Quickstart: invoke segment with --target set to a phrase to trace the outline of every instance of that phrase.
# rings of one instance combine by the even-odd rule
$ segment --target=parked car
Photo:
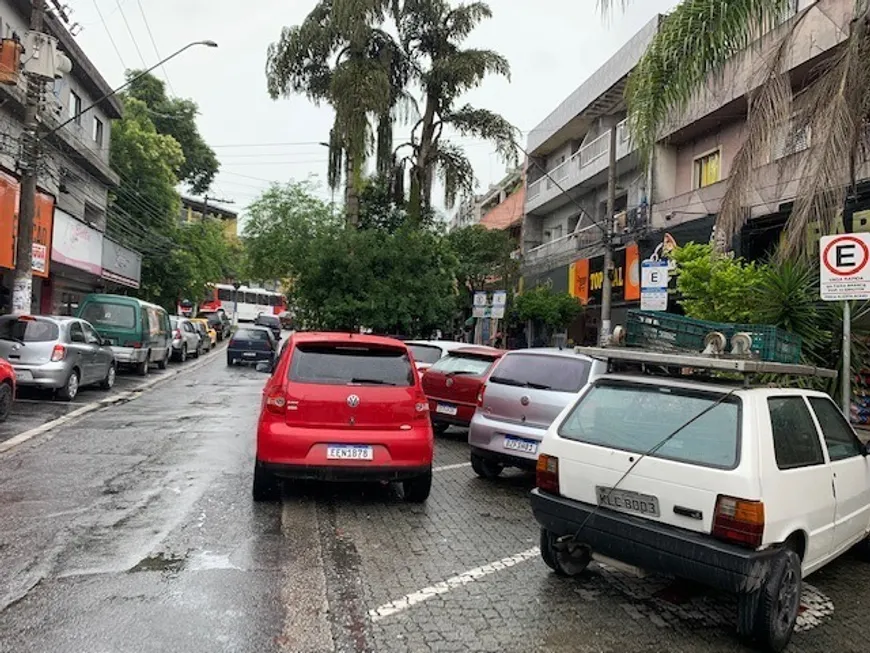
[[[281,324],[282,329],[289,330],[294,330],[294,318],[292,313],[288,311],[284,311],[279,315],[279,319]]]
[[[495,362],[506,352],[502,350],[486,347],[474,347],[468,346],[451,351],[448,355],[435,363],[422,375],[422,387],[428,399],[431,418],[435,434],[442,434],[452,425],[468,427],[476,409],[478,394],[486,376]]]
[[[416,368],[421,373],[450,352],[456,349],[469,346],[468,343],[449,341],[435,340],[431,341],[417,340],[403,340],[408,347],[414,358]]]
[[[111,344],[117,364],[122,367],[131,367],[140,375],[147,376],[151,364],[155,364],[161,369],[166,369],[171,353],[171,338],[169,317],[166,311],[161,307],[132,297],[108,294],[90,294],[85,297],[76,313],[78,317],[90,323]]]
[[[254,363],[265,362],[272,367],[278,358],[278,342],[269,328],[265,327],[245,325],[241,327],[232,335],[227,348],[227,363],[229,367],[239,363]]]
[[[100,336],[91,324],[78,318],[59,316],[7,316],[0,317],[0,357],[5,358],[14,368],[17,386],[22,387],[29,386],[53,390],[59,399],[70,401],[76,397],[81,387],[96,384],[109,391],[115,384],[116,366],[114,353],[107,340]]]
[[[280,340],[282,329],[280,319],[276,316],[262,313],[254,320],[254,325],[269,328],[272,332],[276,340]]]
[[[789,642],[800,608],[802,578],[825,566],[856,545],[870,551],[870,452],[827,394],[811,390],[662,375],[661,360],[669,358],[673,369],[738,370],[735,359],[615,350],[655,367],[658,376],[615,370],[596,379],[548,431],[540,446],[536,489],[532,493],[532,510],[541,527],[541,554],[545,563],[561,576],[576,576],[595,554],[653,572],[672,575],[737,594],[737,626],[740,633],[772,651],[782,651]],[[784,364],[778,376],[835,376],[835,371]],[[747,360],[744,368],[775,375],[777,365]]]
[[[221,342],[231,334],[232,328],[232,324],[229,318],[223,310],[213,312],[204,312],[199,314],[200,318],[206,319],[210,327],[216,331],[217,340]]]
[[[506,466],[528,469],[535,469],[540,441],[551,423],[565,407],[576,399],[577,394],[589,380],[604,372],[607,364],[569,350],[550,348],[539,348],[509,351],[501,358],[480,390],[477,403],[478,408],[472,419],[469,431],[470,457],[473,469],[479,476],[486,478],[498,477]]]
[[[4,359],[0,358],[0,422],[4,422],[8,417],[13,406],[16,390],[16,378],[15,371],[11,364]]]
[[[193,323],[190,319],[178,316],[170,316],[170,324],[172,331],[172,342],[171,340],[173,358],[180,362],[185,362],[189,356],[194,358],[198,358],[203,348],[203,339],[196,329]]]
[[[405,500],[412,502],[424,502],[430,494],[434,443],[427,402],[406,346],[395,339],[361,334],[308,332],[291,335],[275,370],[266,384],[257,433],[256,458],[253,481],[253,498],[258,502],[276,497],[282,479],[395,481],[402,483]]]
[[[209,326],[207,319],[197,318],[193,318],[192,321],[197,331],[203,339],[203,351],[209,351],[217,344],[217,335],[216,330]]]

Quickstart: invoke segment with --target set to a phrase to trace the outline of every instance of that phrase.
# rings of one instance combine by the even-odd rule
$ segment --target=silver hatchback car
[[[55,390],[58,398],[67,401],[74,399],[81,387],[96,384],[107,390],[114,386],[116,371],[115,357],[112,349],[89,322],[77,318],[61,316],[7,316],[0,317],[0,357],[7,359],[15,370],[17,385],[21,387],[28,386]]]
[[[534,470],[538,455],[538,447],[548,427],[566,406],[574,401],[578,393],[590,380],[606,371],[606,363],[567,350],[539,348],[510,351],[504,355],[493,369],[478,397],[478,407],[471,422],[468,439],[471,449],[471,463],[475,473],[484,478],[495,478],[508,466]]]

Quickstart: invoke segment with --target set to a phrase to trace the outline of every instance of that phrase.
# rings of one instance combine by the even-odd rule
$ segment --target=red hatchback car
[[[431,489],[434,440],[426,400],[408,348],[400,341],[387,337],[342,333],[297,332],[290,337],[264,390],[257,434],[257,446],[253,485],[253,499],[259,501],[277,498],[281,479],[305,479],[339,481],[397,481],[402,483],[405,499],[412,502],[424,502],[428,497]]]
[[[494,348],[469,346],[454,350],[431,366],[422,376],[422,385],[429,402],[430,415],[435,433],[442,434],[452,425],[468,427],[476,409],[478,394],[489,372],[495,363],[506,351]]]
[[[11,411],[14,401],[16,386],[16,377],[14,369],[9,362],[4,359],[0,358],[0,422],[5,421]]]

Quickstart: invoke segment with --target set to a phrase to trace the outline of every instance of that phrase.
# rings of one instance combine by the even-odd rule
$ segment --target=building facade
[[[523,288],[544,284],[578,297],[588,309],[569,330],[568,337],[578,344],[597,342],[603,277],[603,234],[607,218],[607,193],[611,140],[616,140],[616,199],[613,223],[615,238],[612,325],[624,323],[626,309],[640,307],[640,263],[654,255],[665,259],[669,248],[689,242],[710,242],[735,156],[746,138],[747,94],[761,83],[760,72],[771,48],[753,47],[733,58],[722,75],[712,77],[683,114],[672,117],[657,146],[649,171],[641,166],[625,125],[626,107],[623,99],[626,81],[656,33],[664,17],[656,16],[537,126],[529,135],[522,265]],[[802,178],[801,158],[811,143],[811,135],[797,139],[787,138],[792,126],[784,124],[781,138],[776,139],[767,162],[753,174],[753,188],[746,200],[749,220],[735,246],[739,254],[758,258],[769,252],[785,220]],[[854,6],[849,0],[795,0],[790,17],[774,30],[785,30],[801,17],[784,61],[798,90],[813,70],[845,39]],[[867,178],[866,162],[861,164],[858,177]]]
[[[189,197],[181,196],[181,207],[179,219],[181,223],[192,223],[203,219],[204,214],[210,218],[220,220],[224,228],[225,236],[232,241],[238,238],[238,213],[234,211],[207,202],[208,197],[202,200]]]
[[[492,184],[486,192],[464,200],[448,224],[449,231],[481,223],[484,217],[501,204],[510,196],[514,195],[523,184],[523,173],[521,169],[516,169],[508,172],[499,182]]]

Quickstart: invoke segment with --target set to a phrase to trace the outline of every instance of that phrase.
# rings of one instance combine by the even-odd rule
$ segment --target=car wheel
[[[504,465],[486,459],[477,454],[472,453],[470,458],[473,471],[481,478],[490,479],[494,479],[501,475],[504,469]]]
[[[227,364],[230,368],[231,367],[235,365],[235,360],[232,358],[228,356],[227,359]]]
[[[542,528],[540,532],[540,546],[541,556],[546,565],[558,576],[567,578],[577,576],[587,568],[592,558],[589,548],[578,544],[569,544],[559,545],[554,533]]]
[[[272,474],[271,475],[258,460],[255,464],[253,477],[252,494],[253,500],[256,502],[274,501],[280,498],[281,484],[279,480]]]
[[[449,424],[441,422],[434,422],[432,423],[434,434],[439,436],[444,435],[449,428]]]
[[[111,390],[114,386],[116,378],[116,369],[114,363],[108,367],[106,376],[100,385],[101,389],[106,390]]]
[[[70,401],[74,400],[78,393],[80,376],[78,370],[74,369],[70,374],[64,386],[58,389],[57,394],[58,398],[64,401]]]
[[[403,481],[402,486],[405,501],[412,503],[422,503],[426,501],[430,495],[432,480],[432,473],[431,469],[426,473],[417,477]]]
[[[164,370],[167,369],[170,358],[170,353],[168,349],[164,356],[157,364],[158,369]]]
[[[11,411],[14,399],[14,395],[11,384],[5,382],[0,385],[0,422],[4,422],[8,417]]]
[[[756,637],[765,648],[776,653],[785,650],[793,633],[800,606],[802,583],[800,558],[792,549],[782,549],[778,555],[773,559],[767,580],[762,587],[757,600],[758,608],[755,632]],[[743,607],[743,611],[747,611],[752,606],[746,602]],[[740,618],[746,618],[747,614],[740,614]]]
[[[179,356],[179,361],[182,363],[186,362],[188,355],[187,347],[186,344],[182,346]]]
[[[199,358],[201,353],[202,353],[202,347],[201,343],[198,343],[195,349],[195,351],[193,355],[193,358],[197,359]]]
[[[146,353],[145,360],[141,362],[136,365],[136,373],[140,376],[148,376],[150,369],[150,351]]]

